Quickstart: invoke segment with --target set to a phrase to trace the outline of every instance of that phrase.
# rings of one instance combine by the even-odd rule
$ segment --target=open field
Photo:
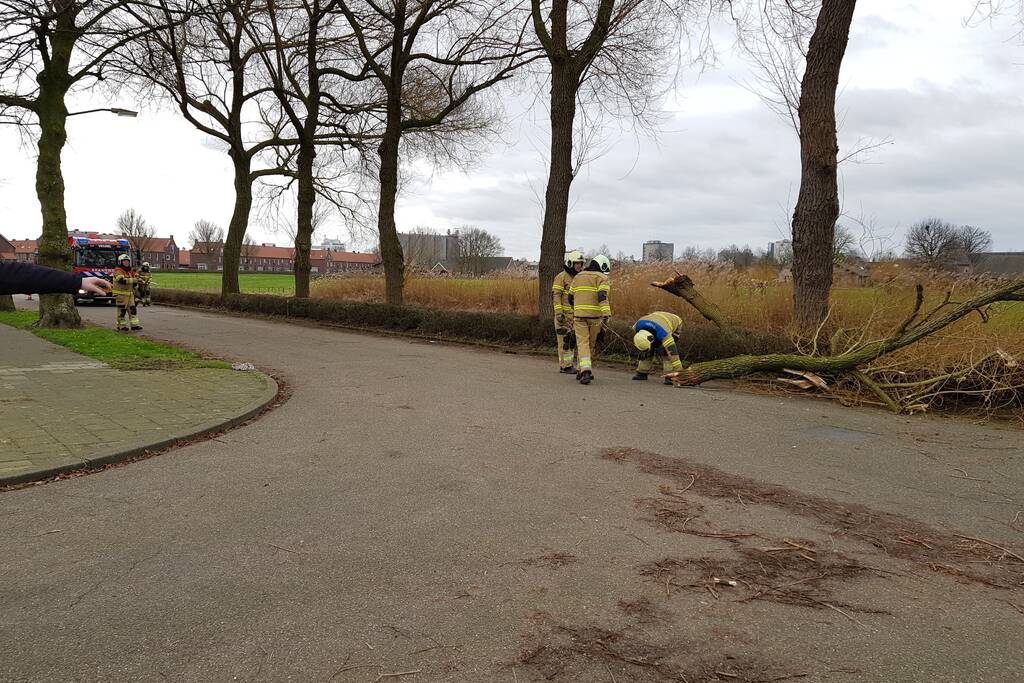
[[[153,286],[159,288],[180,289],[219,292],[221,287],[221,272],[175,272],[153,271]],[[288,296],[294,293],[294,276],[290,273],[242,273],[239,278],[241,291],[246,293],[270,294]]]

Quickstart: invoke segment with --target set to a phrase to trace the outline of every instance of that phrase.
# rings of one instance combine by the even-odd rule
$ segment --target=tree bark
[[[74,26],[75,14],[61,1],[57,21],[59,30],[54,32],[50,40],[50,60],[37,78],[39,87],[36,112],[40,128],[36,182],[36,190],[42,213],[42,233],[39,244],[39,264],[53,268],[69,271],[71,265],[65,205],[65,188],[61,164],[61,154],[67,140],[66,123],[68,112],[64,101],[71,84],[70,61],[75,42],[81,33]],[[60,328],[81,327],[81,319],[71,296],[66,294],[40,294],[40,312],[39,327]]]
[[[12,312],[17,310],[12,295],[0,295],[0,311],[8,312]]]
[[[311,133],[307,142],[301,143],[297,157],[296,173],[297,183],[297,221],[295,243],[294,279],[295,281],[295,297],[309,298],[310,293],[310,279],[311,263],[310,256],[313,226],[313,216],[315,199],[314,176],[313,166],[315,154]]]
[[[841,66],[847,45],[856,0],[823,0],[808,50],[806,69],[802,80],[799,107],[801,158],[801,184],[793,218],[793,296],[795,319],[802,334],[812,333],[827,317],[833,274],[833,241],[835,224],[840,211],[837,181],[838,149],[835,110],[836,93]]]
[[[233,160],[235,200],[223,248],[222,295],[239,293],[239,272],[241,252],[253,203],[251,169],[251,156],[243,149],[232,149],[230,155]]]
[[[573,133],[576,104],[575,97],[579,82],[568,62],[552,59],[550,168],[545,197],[545,211],[542,231],[539,270],[539,300],[538,316],[542,319],[550,315],[552,310],[552,281],[563,266],[569,197],[573,174],[572,160],[573,148]]]
[[[398,238],[395,220],[395,212],[398,184],[399,151],[401,136],[401,103],[397,96],[389,96],[388,107],[388,120],[385,132],[378,149],[381,160],[379,174],[380,192],[378,212],[378,228],[380,244],[380,253],[385,275],[385,299],[387,304],[400,305],[404,302],[404,257],[402,247]]]

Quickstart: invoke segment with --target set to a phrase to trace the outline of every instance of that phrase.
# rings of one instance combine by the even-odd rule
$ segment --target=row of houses
[[[138,253],[133,255],[138,261],[150,263],[151,267],[158,270],[180,270],[218,271],[223,269],[223,243],[197,243],[192,250],[180,249],[172,236],[165,238],[150,238]],[[345,251],[339,248],[338,243],[331,243],[325,248],[311,250],[311,265],[313,273],[333,273],[372,269],[380,262],[376,254]],[[260,245],[243,245],[239,269],[246,272],[288,272],[293,269],[295,249],[264,244]],[[0,260],[36,262],[38,247],[38,240],[7,240],[0,234]],[[95,237],[106,238],[115,238],[120,236],[89,233]],[[85,235],[85,233],[72,233],[72,235]]]

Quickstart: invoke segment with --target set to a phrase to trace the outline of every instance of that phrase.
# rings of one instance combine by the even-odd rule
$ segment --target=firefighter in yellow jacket
[[[554,321],[559,359],[560,373],[572,373],[576,371],[574,367],[575,351],[571,333],[573,329],[573,308],[569,301],[571,284],[574,276],[582,270],[584,265],[584,258],[581,252],[574,250],[565,254],[563,270],[555,276],[552,287],[553,295]]]
[[[666,312],[656,311],[638,320],[633,327],[636,332],[634,336],[634,345],[642,352],[636,373],[632,379],[646,381],[653,365],[655,356],[659,355],[663,357],[663,368],[665,373],[676,372],[683,368],[678,352],[675,336],[681,327],[682,319],[677,315]],[[671,379],[665,378],[663,384],[672,385]]]
[[[581,384],[588,384],[593,380],[592,363],[592,354],[597,342],[598,335],[611,316],[609,279],[610,265],[609,259],[602,254],[594,257],[586,268],[575,276],[570,287],[570,301],[573,307],[574,322],[573,327],[576,339],[579,370],[577,377]]]
[[[151,306],[151,288],[152,274],[149,262],[143,262],[138,273],[137,287],[138,303],[144,306]]]
[[[118,267],[113,271],[112,288],[117,309],[117,320],[116,329],[120,331],[140,330],[142,329],[137,316],[137,308],[135,296],[135,287],[138,279],[136,271],[132,268],[129,254],[120,254],[118,258]]]

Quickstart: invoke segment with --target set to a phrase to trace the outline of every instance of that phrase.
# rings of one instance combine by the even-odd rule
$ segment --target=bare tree
[[[489,122],[469,106],[472,97],[505,80],[527,61],[514,0],[483,3],[472,0],[420,0],[414,3],[403,0],[380,4],[372,0],[338,0],[338,7],[350,24],[363,64],[358,72],[341,71],[340,75],[352,81],[368,79],[379,88],[384,104],[381,126],[382,130],[379,146],[377,229],[385,277],[386,301],[391,304],[403,303],[404,259],[395,221],[395,207],[399,184],[400,153],[406,134],[448,132],[454,135],[484,128]]]
[[[630,0],[530,0],[533,29],[549,66],[550,94],[549,105],[551,129],[549,171],[545,194],[539,273],[538,314],[543,318],[552,308],[552,280],[562,267],[571,183],[594,144],[600,126],[593,121],[579,121],[577,115],[623,115],[642,125],[650,123],[653,106],[658,99],[657,84],[666,71],[666,58],[679,44],[679,33],[672,28],[680,25],[680,8],[689,6],[686,2]]]
[[[255,259],[258,247],[250,234],[246,234],[243,240],[240,252],[240,270],[244,271],[247,270],[251,271],[255,269]]]
[[[992,236],[990,232],[978,227],[967,225],[962,225],[957,230],[957,240],[960,247],[968,257],[973,257],[979,254],[990,250],[992,243]]]
[[[135,255],[136,262],[140,263],[143,259],[143,254],[149,250],[155,236],[155,230],[133,207],[120,214],[117,220],[117,229],[119,234],[128,240],[132,251]]]
[[[856,258],[860,256],[860,251],[858,247],[858,239],[851,230],[844,225],[840,224],[836,224],[834,231],[832,255],[834,263],[839,263]]]
[[[268,47],[261,42],[251,40],[247,29],[257,16],[265,12],[266,6],[253,0],[203,1],[196,6],[189,0],[154,0],[136,11],[137,20],[151,28],[143,38],[120,51],[118,70],[142,84],[143,90],[169,99],[193,127],[222,144],[232,162],[234,201],[223,250],[224,266],[221,294],[239,293],[238,271],[241,248],[253,208],[253,183],[260,179],[281,174],[286,164],[288,150],[281,150],[283,122],[260,99],[270,93],[266,81],[257,77],[255,66],[259,57]]]
[[[938,269],[946,265],[957,255],[960,250],[957,227],[938,218],[928,218],[912,225],[907,232],[905,247],[905,252],[907,256],[929,267]]]
[[[221,255],[224,249],[224,232],[222,228],[207,220],[199,220],[195,224],[188,237],[192,242],[192,253],[205,257],[206,262],[215,262]]]
[[[485,270],[486,259],[500,256],[503,250],[501,240],[496,236],[483,229],[473,226],[464,226],[459,230],[460,267],[463,271],[478,275],[482,274]]]
[[[139,37],[146,29],[136,23],[129,12],[134,0],[54,0],[44,3],[37,0],[6,0],[0,4],[0,121],[17,125],[35,141],[37,151],[36,188],[42,216],[42,234],[39,244],[39,262],[46,266],[67,270],[70,266],[70,254],[67,244],[67,223],[61,153],[67,140],[66,122],[69,116],[97,111],[134,114],[116,107],[69,113],[66,104],[69,93],[86,88],[104,77],[104,70],[111,53]],[[40,327],[78,327],[81,321],[70,295],[48,294],[40,296]]]

